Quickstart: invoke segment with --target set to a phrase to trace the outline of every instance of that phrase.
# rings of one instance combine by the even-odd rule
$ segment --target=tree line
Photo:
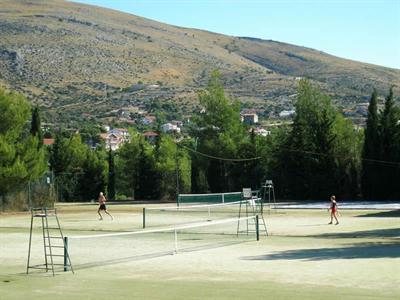
[[[386,97],[383,110],[378,109],[378,96],[375,90],[371,96],[365,129],[357,130],[350,120],[346,119],[332,103],[331,98],[305,79],[299,81],[293,124],[276,129],[268,136],[257,136],[252,129],[240,121],[240,102],[226,95],[218,72],[214,72],[206,89],[199,93],[200,112],[194,114],[189,127],[190,136],[178,141],[160,132],[154,143],[147,142],[140,133],[131,128],[131,140],[116,151],[109,150],[103,145],[93,149],[83,142],[79,133],[70,134],[63,131],[57,133],[54,145],[46,149],[42,144],[39,108],[32,108],[21,94],[0,91],[0,106],[2,114],[0,121],[0,198],[6,199],[7,193],[29,181],[34,181],[50,169],[54,173],[62,201],[94,200],[100,191],[105,191],[109,199],[157,199],[174,200],[178,193],[198,193],[240,191],[243,187],[259,188],[266,179],[273,180],[279,199],[322,199],[333,193],[348,199],[399,199],[400,190],[396,188],[400,170],[400,109],[396,106],[392,87]]]

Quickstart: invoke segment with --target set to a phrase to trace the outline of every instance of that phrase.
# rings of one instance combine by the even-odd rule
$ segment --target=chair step
[[[38,267],[30,266],[27,268],[32,269],[40,269],[45,270],[49,270],[52,268],[46,267],[48,268],[44,267]]]
[[[36,214],[31,217],[38,218],[38,217],[42,218],[51,217],[56,217],[56,215],[52,214],[47,214],[47,215],[43,213],[38,213],[40,214]]]

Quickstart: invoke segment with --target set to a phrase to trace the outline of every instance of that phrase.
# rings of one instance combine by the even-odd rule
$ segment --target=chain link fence
[[[54,179],[54,176],[50,171],[36,181],[30,181],[23,185],[16,187],[11,191],[4,195],[0,196],[0,211],[24,211],[28,210],[32,207],[54,207],[54,203],[57,201],[57,196]]]

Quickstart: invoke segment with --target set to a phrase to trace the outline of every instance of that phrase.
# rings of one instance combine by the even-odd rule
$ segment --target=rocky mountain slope
[[[192,110],[196,102],[196,91],[204,87],[211,71],[218,68],[222,74],[227,91],[242,102],[245,107],[278,110],[290,107],[294,98],[297,80],[302,77],[309,77],[341,105],[348,106],[367,101],[374,87],[385,94],[391,85],[395,85],[395,92],[400,93],[400,70],[343,59],[315,50],[274,41],[242,37],[233,37],[200,30],[177,27],[109,9],[57,0],[51,1],[16,1],[0,0],[0,85],[21,91],[46,111],[48,120],[66,122],[71,118],[103,118],[109,111],[128,106],[143,104],[153,99],[171,101],[181,108],[184,113]]]

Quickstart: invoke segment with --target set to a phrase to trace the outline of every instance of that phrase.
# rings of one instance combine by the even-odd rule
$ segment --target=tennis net
[[[177,198],[177,204],[178,206],[182,204],[191,203],[224,203],[241,201],[243,199],[242,192],[232,192],[230,193],[219,193],[197,194],[179,194]]]
[[[135,261],[168,255],[186,252],[192,252],[228,246],[252,240],[258,240],[258,217],[256,216],[241,218],[233,218],[175,226],[145,230],[102,234],[94,234],[71,236],[65,237],[68,248],[68,252],[72,262],[74,270],[120,263],[131,263]],[[254,225],[251,230],[244,234],[238,233],[250,223]],[[70,268],[66,265],[65,269]]]
[[[143,208],[142,217],[142,222],[143,228],[151,226],[161,226],[175,224],[183,224],[204,221],[209,221],[218,219],[238,217],[240,205],[256,205],[262,199],[258,198],[255,199],[231,202],[225,203],[207,204],[172,206],[156,207],[147,207]]]

